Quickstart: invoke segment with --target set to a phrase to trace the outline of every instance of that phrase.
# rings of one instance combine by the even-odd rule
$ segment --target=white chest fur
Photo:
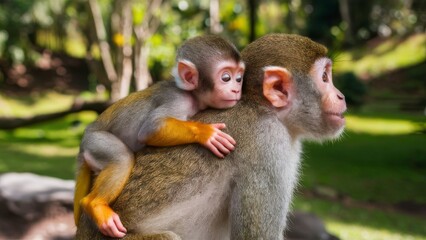
[[[228,213],[230,192],[229,178],[221,176],[214,179],[209,183],[199,188],[197,194],[187,194],[191,197],[184,200],[175,202],[168,207],[163,209],[157,214],[151,218],[144,219],[139,227],[140,232],[149,234],[158,233],[166,231],[171,231],[175,233],[185,240],[197,240],[201,239],[208,240],[225,240],[230,238],[229,217]]]

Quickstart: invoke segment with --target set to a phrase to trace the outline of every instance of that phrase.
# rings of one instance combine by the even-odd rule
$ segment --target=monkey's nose
[[[232,90],[233,93],[239,93],[241,91],[237,90]]]
[[[342,93],[338,93],[337,96],[339,100],[344,100],[345,98],[345,97]]]

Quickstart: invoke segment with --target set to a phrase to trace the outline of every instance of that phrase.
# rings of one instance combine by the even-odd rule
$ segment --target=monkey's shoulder
[[[252,135],[256,134],[263,129],[263,125],[273,124],[270,126],[272,127],[277,124],[281,124],[275,114],[269,109],[260,105],[245,101],[241,101],[233,107],[225,110],[211,109],[206,110],[199,113],[194,117],[195,120],[205,122],[221,122],[225,123],[227,127],[227,131],[231,132],[231,134]]]

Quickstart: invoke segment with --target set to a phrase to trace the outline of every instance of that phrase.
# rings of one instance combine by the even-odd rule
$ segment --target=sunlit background
[[[327,46],[334,61],[334,80],[345,95],[349,106],[346,131],[342,138],[331,143],[316,144],[308,143],[305,147],[301,179],[293,208],[314,213],[325,221],[328,230],[342,239],[378,239],[389,240],[426,239],[426,0],[372,0],[368,1],[346,0],[258,0],[237,1],[153,0],[2,0],[0,4],[0,130],[0,172],[29,172],[66,179],[74,179],[75,158],[81,136],[86,125],[95,119],[107,101],[119,99],[130,92],[144,88],[154,82],[170,78],[176,49],[185,39],[207,32],[222,34],[242,49],[254,39],[270,32],[294,33],[304,35]]]

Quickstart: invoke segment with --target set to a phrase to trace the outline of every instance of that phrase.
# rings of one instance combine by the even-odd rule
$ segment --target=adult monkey
[[[297,180],[301,149],[301,141],[305,139],[322,140],[338,137],[343,130],[345,121],[342,114],[346,109],[344,97],[332,84],[331,73],[331,61],[326,57],[327,49],[307,38],[296,35],[271,34],[254,41],[241,53],[246,64],[245,83],[242,100],[233,108],[223,111],[210,110],[196,115],[195,119],[205,122],[214,122],[219,120],[225,122],[231,135],[235,137],[238,144],[235,151],[222,161],[215,160],[206,150],[193,145],[163,149],[147,148],[143,154],[138,154],[135,169],[128,184],[113,206],[129,230],[126,239],[282,239],[293,189]],[[77,239],[99,239],[103,237],[87,219],[83,218],[78,226]]]

